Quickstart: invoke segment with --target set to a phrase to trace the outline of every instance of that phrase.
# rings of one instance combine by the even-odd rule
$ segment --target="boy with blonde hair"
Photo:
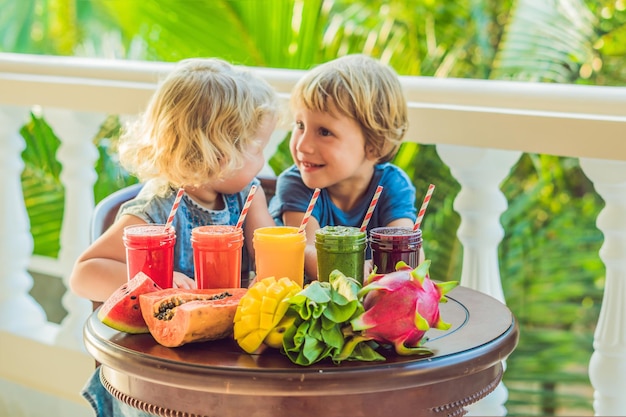
[[[407,106],[397,74],[389,67],[370,57],[358,54],[345,56],[318,66],[306,73],[292,90],[291,107],[294,123],[290,144],[294,165],[278,176],[276,194],[270,205],[270,212],[277,222],[291,226],[299,226],[315,188],[322,189],[306,227],[305,272],[309,279],[317,278],[317,256],[314,243],[316,230],[327,225],[339,225],[360,227],[368,207],[378,185],[385,187],[367,227],[400,226],[412,227],[416,218],[415,189],[407,175],[390,162],[397,152],[408,127]]]

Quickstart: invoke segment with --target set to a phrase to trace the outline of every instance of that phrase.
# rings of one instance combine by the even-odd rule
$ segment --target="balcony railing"
[[[87,416],[92,414],[78,392],[95,366],[83,348],[82,325],[91,311],[90,304],[67,291],[61,302],[68,313],[60,325],[48,322],[40,305],[28,294],[34,280],[28,271],[38,271],[59,277],[65,285],[75,259],[89,245],[89,223],[94,204],[93,187],[97,175],[93,167],[98,154],[91,140],[104,118],[111,113],[131,117],[143,110],[160,77],[171,69],[172,64],[4,54],[0,54],[0,217],[0,263],[4,269],[0,279],[0,366],[0,403],[9,407],[9,415],[45,415]],[[593,405],[596,415],[622,415],[626,410],[626,304],[626,168],[626,88],[410,77],[401,77],[410,107],[410,127],[407,140],[436,145],[437,152],[462,187],[454,203],[463,223],[458,231],[464,254],[461,284],[485,292],[504,302],[498,264],[497,248],[505,233],[498,218],[508,207],[499,186],[524,151],[580,158],[582,169],[606,203],[596,222],[606,238],[598,255],[606,266],[605,292],[589,365],[589,376],[595,392]],[[62,140],[57,156],[63,167],[62,181],[66,191],[59,259],[33,258],[33,243],[20,182],[24,142],[18,132],[34,107],[38,109]],[[301,71],[255,68],[285,99]],[[478,415],[505,415],[506,390],[502,387],[470,410]],[[272,155],[276,144],[266,149]]]

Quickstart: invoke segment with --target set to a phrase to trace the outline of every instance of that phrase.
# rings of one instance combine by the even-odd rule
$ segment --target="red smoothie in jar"
[[[133,225],[125,227],[124,232],[123,239],[126,251],[128,279],[132,279],[137,273],[142,272],[148,276],[158,285],[162,288],[172,288],[173,284],[174,247],[176,240],[175,229],[171,227],[165,229],[165,225],[147,224]]]
[[[414,230],[408,227],[378,227],[371,230],[369,239],[372,255],[372,261],[377,273],[387,274],[396,270],[396,265],[399,261],[403,261],[413,268],[418,267],[422,243],[422,235],[420,229]]]
[[[243,230],[234,226],[222,225],[208,225],[193,228],[191,239],[194,257],[194,273],[196,282],[199,289],[241,288],[241,269],[243,239]]]

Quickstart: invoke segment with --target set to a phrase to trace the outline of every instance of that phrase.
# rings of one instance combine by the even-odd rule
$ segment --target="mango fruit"
[[[234,318],[234,337],[239,346],[248,353],[256,353],[263,345],[278,348],[282,345],[282,337],[288,321],[281,323],[289,306],[285,300],[302,290],[298,284],[286,277],[278,279],[274,277],[267,277],[252,285],[240,300]]]

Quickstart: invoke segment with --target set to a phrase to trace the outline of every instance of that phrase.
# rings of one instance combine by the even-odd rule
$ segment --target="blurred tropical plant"
[[[508,304],[515,313],[522,330],[518,347],[509,360],[505,378],[510,394],[507,405],[511,411],[533,399],[538,415],[558,415],[559,409],[590,410],[590,401],[562,390],[586,386],[589,382],[585,364],[592,353],[593,332],[601,303],[604,268],[597,255],[603,238],[594,223],[602,203],[581,170],[576,159],[544,155],[525,155],[502,187],[511,205],[501,219],[507,235],[499,249],[502,270],[506,275],[503,284]],[[559,1],[518,1],[504,30],[501,44],[495,55],[490,78],[563,83],[584,82],[599,71],[602,57],[595,47],[598,41],[598,19],[582,0],[563,0]]]
[[[24,166],[22,174],[22,187],[34,242],[33,254],[55,258],[60,248],[60,233],[64,207],[64,187],[60,178],[62,167],[55,157],[61,142],[46,122],[39,114],[31,113],[30,121],[20,130],[26,145],[22,155]],[[94,189],[94,199],[99,201],[110,193],[123,187],[137,182],[137,179],[131,176],[119,165],[112,143],[117,140],[120,126],[117,116],[111,116],[106,119],[93,141],[99,152],[99,158],[95,168],[98,174]]]
[[[64,189],[60,179],[61,165],[55,157],[60,144],[59,140],[42,118],[31,113],[30,121],[21,129],[21,133],[25,140],[26,145],[22,155],[24,163],[24,169],[22,173],[22,185],[25,202],[29,215],[31,229],[34,239],[34,253],[45,256],[56,257],[59,250],[59,233],[61,226],[64,204]]]
[[[430,0],[362,1],[343,0],[207,0],[183,2],[173,0],[112,2],[65,0],[0,0],[0,50],[14,52],[170,61],[193,56],[217,56],[243,65],[304,69],[345,54],[363,52],[392,65],[400,75],[412,75],[611,85],[623,85],[626,78],[626,10],[625,0],[462,0],[442,3]],[[560,410],[573,408],[590,414],[591,397],[561,393],[562,386],[589,386],[586,370],[603,287],[604,268],[597,256],[602,237],[593,224],[602,203],[574,159],[532,154],[524,155],[501,187],[511,206],[501,217],[506,234],[499,249],[505,295],[522,328],[520,344],[508,360],[505,382],[509,388],[508,415],[558,415]],[[428,256],[433,260],[433,277],[455,279],[460,276],[462,249],[456,236],[459,220],[452,203],[460,188],[432,146],[406,142],[394,161],[414,179],[420,204],[429,182],[438,186],[423,225]],[[58,141],[42,119],[34,115],[22,131],[25,140],[23,186],[35,242],[35,252],[55,257],[62,215],[63,187],[58,177],[61,168],[55,158]],[[134,180],[120,170],[112,151],[120,124],[114,115],[106,121],[94,141],[100,152],[96,200]],[[291,163],[286,140],[269,163],[277,174]]]

